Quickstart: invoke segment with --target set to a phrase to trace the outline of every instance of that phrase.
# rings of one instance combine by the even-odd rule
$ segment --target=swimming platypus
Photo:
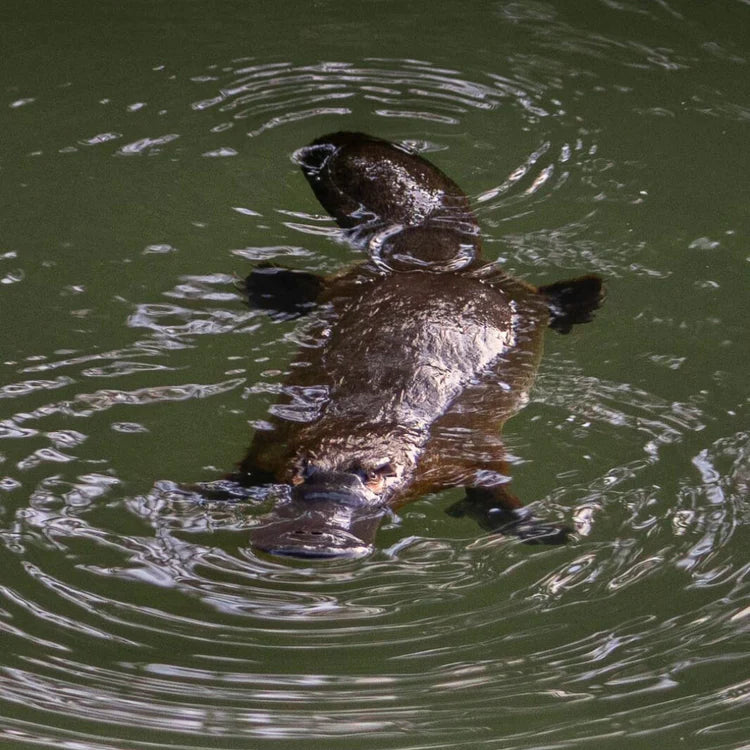
[[[251,543],[257,550],[300,557],[358,557],[370,552],[378,524],[387,512],[428,493],[463,486],[467,497],[448,510],[454,515],[470,515],[488,530],[515,535],[529,543],[562,543],[569,528],[537,521],[510,491],[508,467],[500,432],[505,421],[525,403],[541,353],[544,329],[548,326],[566,334],[574,324],[589,321],[602,299],[602,279],[591,275],[538,288],[513,278],[496,265],[482,260],[480,230],[464,192],[435,166],[405,147],[360,133],[340,133],[324,136],[296,153],[296,158],[321,204],[344,230],[349,241],[366,252],[369,259],[347,272],[325,279],[303,272],[267,266],[256,268],[245,281],[250,301],[278,318],[307,317],[300,337],[303,343],[265,428],[256,432],[249,451],[230,479],[242,485],[286,485],[276,505],[251,531]]]

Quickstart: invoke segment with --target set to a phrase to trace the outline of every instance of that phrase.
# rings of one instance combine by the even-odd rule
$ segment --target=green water
[[[133,750],[149,748],[631,748],[740,749],[748,746],[748,499],[750,451],[746,385],[750,88],[747,2],[550,2],[402,3],[80,2],[3,3],[0,28],[0,462],[0,736],[5,746]],[[169,489],[173,482],[215,479],[240,459],[296,346],[294,323],[275,324],[243,302],[233,280],[267,257],[316,272],[335,272],[359,257],[337,239],[290,155],[321,133],[354,128],[418,147],[472,197],[488,256],[535,283],[596,271],[607,279],[608,298],[596,321],[563,338],[551,332],[531,403],[505,427],[519,497],[578,529],[566,548],[534,551],[442,513],[460,490],[411,504],[379,532],[376,553],[362,561],[311,565],[256,556],[245,544],[253,508],[199,505]]]

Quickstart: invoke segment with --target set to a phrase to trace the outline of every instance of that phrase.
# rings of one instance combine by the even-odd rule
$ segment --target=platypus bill
[[[453,516],[468,515],[489,531],[515,536],[528,543],[559,544],[566,540],[570,529],[535,519],[512,492],[500,431],[505,421],[525,403],[542,350],[543,332],[547,326],[566,334],[574,324],[588,322],[602,301],[602,280],[593,274],[539,288],[506,275],[497,265],[481,260],[480,228],[464,193],[434,165],[404,147],[365,134],[340,132],[322,137],[294,155],[319,201],[369,259],[347,272],[324,279],[308,273],[267,266],[256,267],[245,281],[250,301],[281,320],[306,315],[303,346],[283,386],[281,400],[270,409],[269,428],[257,432],[244,460],[222,486],[286,485],[277,504],[251,531],[251,545],[267,553],[310,558],[359,557],[371,552],[376,530],[385,513],[425,494],[459,486],[466,489],[466,498],[447,509]]]

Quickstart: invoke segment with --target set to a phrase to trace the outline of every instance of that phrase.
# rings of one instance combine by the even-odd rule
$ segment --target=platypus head
[[[292,488],[290,499],[276,506],[251,533],[251,543],[255,548],[272,554],[303,558],[359,558],[371,553],[377,528],[385,512],[381,498],[369,488],[357,473],[346,471],[313,471]]]

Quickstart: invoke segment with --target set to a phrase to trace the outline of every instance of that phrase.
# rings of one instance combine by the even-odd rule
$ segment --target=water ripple
[[[548,133],[554,132],[554,140],[544,139],[496,186],[483,189],[477,196],[480,213],[492,213],[564,185],[573,169],[581,170],[596,150],[587,131],[566,114],[563,104],[553,95],[553,89],[522,73],[516,78],[491,72],[476,79],[463,78],[461,71],[437,66],[424,61],[368,58],[360,64],[327,62],[314,65],[300,66],[285,62],[239,67],[233,71],[235,78],[221,87],[218,93],[192,104],[197,111],[215,111],[214,118],[230,117],[212,128],[222,132],[241,123],[250,122],[249,136],[254,137],[274,128],[314,117],[322,117],[331,122],[364,109],[373,117],[411,121],[417,133],[425,127],[423,121],[450,127],[463,124],[473,112],[497,111],[513,122],[507,126],[517,132],[537,131],[544,120]],[[410,146],[422,151],[443,150],[444,144],[426,141],[408,141]],[[331,101],[346,102],[346,106],[329,107]],[[303,224],[302,231],[315,228]]]

